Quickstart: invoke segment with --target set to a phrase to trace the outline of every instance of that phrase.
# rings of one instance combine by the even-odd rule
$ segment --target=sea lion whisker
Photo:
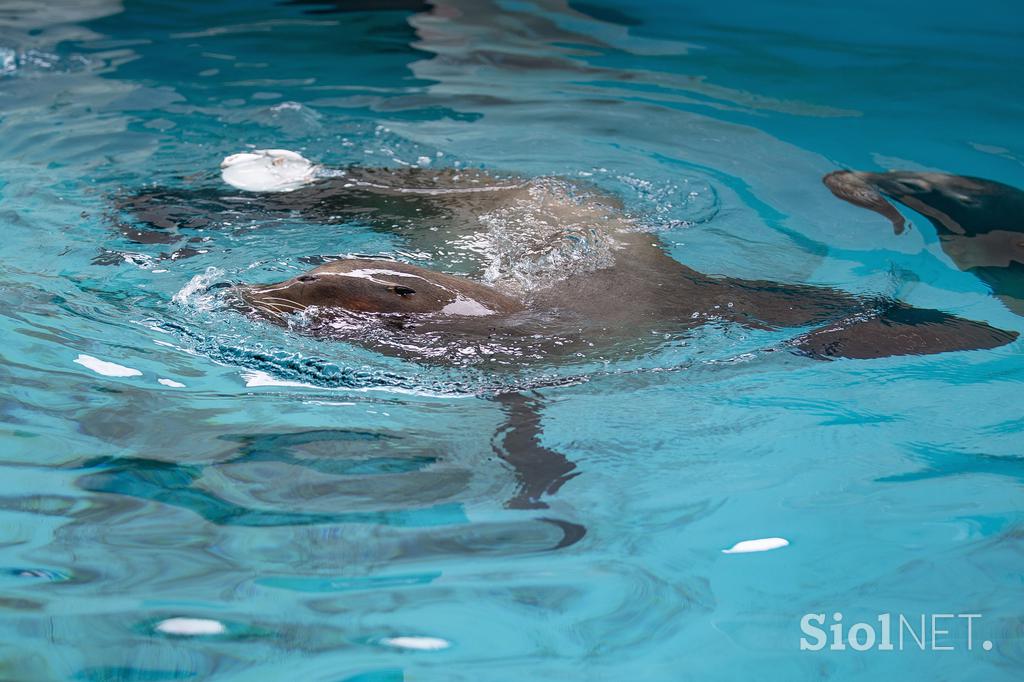
[[[293,304],[274,302],[270,302],[267,304],[271,306],[276,310],[282,313],[300,312],[305,311],[308,306],[306,306],[299,304]]]
[[[282,312],[272,306],[256,303],[252,305],[256,310],[264,314],[272,316],[283,316]]]
[[[307,310],[307,306],[283,299],[278,299],[274,299],[281,302],[275,302],[266,298],[262,298],[253,303],[255,307],[266,312],[271,312],[277,315],[282,316],[287,313]]]
[[[260,301],[278,302],[278,305],[285,305],[297,308],[304,308],[309,306],[304,305],[283,297],[273,297],[261,296]]]

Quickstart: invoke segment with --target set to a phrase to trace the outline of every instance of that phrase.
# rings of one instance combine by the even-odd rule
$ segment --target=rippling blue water
[[[512,421],[487,372],[430,367],[290,334],[209,305],[198,285],[219,280],[279,279],[313,256],[355,252],[406,256],[400,240],[360,227],[311,225],[298,218],[180,230],[178,244],[142,244],[125,236],[117,198],[150,186],[216,186],[219,160],[248,146],[293,149],[326,164],[467,166],[584,178],[619,196],[681,262],[711,273],[838,286],[851,292],[889,295],[1022,332],[1024,323],[944,255],[927,220],[908,211],[916,229],[897,237],[881,217],[835,200],[819,179],[836,167],[936,169],[1024,186],[1024,17],[1014,3],[593,2],[456,0],[375,4],[393,9],[369,12],[358,2],[64,0],[0,5],[0,302],[2,409],[0,680],[444,680],[1019,679],[1024,666],[1021,341],[992,351],[825,363],[760,350],[776,338],[718,329],[632,357],[526,372],[530,414],[540,417],[526,445],[569,461],[577,472],[539,509],[512,508],[517,477],[499,457]],[[970,652],[962,626],[939,640],[956,651],[799,651],[801,615],[838,610],[848,625],[880,614],[978,614]],[[763,553],[722,553],[740,540],[782,536],[790,545]]]

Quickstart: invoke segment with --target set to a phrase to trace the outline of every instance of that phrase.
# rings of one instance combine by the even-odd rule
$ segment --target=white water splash
[[[201,310],[211,310],[214,306],[215,298],[213,294],[207,293],[208,287],[216,280],[224,276],[224,270],[210,266],[203,274],[194,276],[185,286],[172,297],[173,302],[180,305],[186,305]]]
[[[479,216],[486,230],[470,248],[489,260],[483,276],[490,283],[527,292],[552,285],[573,275],[593,271],[613,264],[614,232],[628,226],[617,210],[602,203],[600,197],[587,193],[579,194],[572,185],[558,178],[542,177],[530,181],[526,193],[503,207]]]
[[[717,215],[720,209],[718,196],[713,187],[705,180],[698,178],[680,178],[674,181],[653,181],[630,175],[619,175],[614,178],[631,190],[639,204],[645,207],[642,214],[637,219],[637,228],[650,232],[659,232],[688,227],[709,221]]]
[[[246,386],[250,388],[261,387],[290,387],[320,389],[315,384],[279,379],[263,371],[256,370],[242,372],[241,376]]]

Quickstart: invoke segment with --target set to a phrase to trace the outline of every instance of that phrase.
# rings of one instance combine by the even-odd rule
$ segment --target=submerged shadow
[[[526,395],[522,393],[506,393],[493,398],[503,407],[505,419],[492,441],[492,447],[496,455],[512,467],[516,476],[518,489],[514,497],[506,502],[505,506],[512,509],[543,509],[549,506],[540,499],[545,495],[554,495],[569,480],[578,475],[575,464],[562,454],[541,445],[542,430],[540,410],[543,404],[537,395]]]
[[[237,446],[235,455],[215,463],[186,464],[141,457],[99,457],[83,462],[76,485],[87,492],[120,495],[185,509],[218,526],[257,527],[368,524],[400,528],[460,526],[499,529],[509,524],[477,524],[467,517],[461,498],[466,494],[473,474],[458,467],[443,467],[447,458],[442,450],[422,449],[407,444],[400,435],[370,431],[326,429],[287,433],[226,435],[219,438]],[[515,395],[499,399],[508,416],[495,440],[495,450],[513,468],[519,491],[504,505],[511,509],[540,509],[548,507],[538,497],[556,492],[576,466],[561,455],[539,445],[540,427],[537,400]],[[558,528],[561,538],[552,538],[550,530],[541,532],[536,539],[545,541],[536,549],[558,549],[575,543],[587,533],[584,527],[562,519],[537,518],[544,526]],[[232,495],[245,497],[235,500],[218,490],[224,476],[243,483]],[[295,510],[304,503],[326,508],[349,507],[349,511]],[[484,532],[489,537],[498,530]]]
[[[374,511],[310,512],[255,508],[227,499],[200,483],[209,474],[222,474],[241,465],[271,463],[327,475],[329,483],[318,486],[301,482],[298,490],[324,497],[337,496],[339,503],[352,502],[353,490],[361,492],[363,499],[375,489],[369,480],[392,479],[403,474],[419,474],[440,460],[442,453],[417,449],[412,453],[399,435],[368,431],[325,429],[287,433],[226,435],[219,439],[236,444],[237,453],[227,459],[207,464],[184,464],[140,457],[91,459],[82,466],[88,472],[78,478],[78,486],[87,491],[124,495],[189,509],[213,524],[239,526],[271,526],[366,523],[394,526],[442,525],[467,521],[460,503],[442,501],[461,488],[463,480],[457,476],[449,476],[455,485],[446,485],[433,502],[419,498],[408,506]],[[274,473],[274,469],[263,472],[254,469],[257,476]],[[429,475],[428,480],[437,481],[438,477]]]
[[[876,481],[887,483],[923,481],[938,478],[953,477],[971,474],[980,474],[1010,477],[1019,481],[1024,480],[1024,456],[1003,456],[978,453],[949,451],[926,446],[916,446],[916,458],[924,465],[921,469],[877,478]]]
[[[517,481],[517,490],[513,497],[505,502],[505,507],[512,509],[546,509],[549,505],[540,498],[556,494],[567,481],[579,475],[575,464],[564,455],[543,445],[541,439],[543,434],[540,411],[543,403],[538,394],[506,393],[497,396],[493,399],[501,405],[505,414],[505,420],[492,439],[492,449],[497,456],[512,467]],[[583,525],[559,519],[543,518],[543,520],[560,528],[564,535],[562,540],[555,548],[565,547],[576,543],[586,535],[587,529]]]
[[[80,477],[77,482],[81,489],[91,492],[119,494],[188,509],[215,525],[261,527],[314,525],[319,524],[374,524],[398,527],[415,527],[466,523],[461,503],[438,504],[426,508],[332,513],[313,513],[255,509],[228,500],[196,485],[207,469],[218,465],[185,465],[143,458],[98,458],[87,462],[83,467],[92,471]]]

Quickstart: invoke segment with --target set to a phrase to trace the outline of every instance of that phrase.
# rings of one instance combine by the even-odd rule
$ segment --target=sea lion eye
[[[296,278],[297,281],[302,282],[313,282],[318,280],[318,277],[311,275],[303,275]]]
[[[416,293],[414,289],[405,286],[399,285],[394,285],[396,286],[389,287],[393,292],[401,296],[408,296],[412,295]]]

